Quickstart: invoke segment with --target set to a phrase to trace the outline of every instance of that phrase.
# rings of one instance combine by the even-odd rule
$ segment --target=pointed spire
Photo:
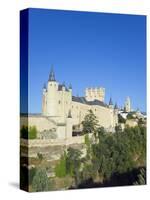
[[[110,96],[109,105],[113,105],[112,98]]]
[[[69,85],[69,89],[72,89],[72,85],[70,83]]]
[[[114,108],[115,109],[117,110],[118,108],[118,106],[116,102]]]
[[[44,89],[46,89],[46,83],[44,83],[43,88]]]
[[[68,118],[72,118],[71,111],[70,109],[68,113]]]
[[[66,87],[65,86],[65,81],[63,81],[62,86]]]
[[[53,67],[53,66],[52,64],[51,69],[49,76],[49,80],[47,81],[57,81],[55,79],[55,75]]]

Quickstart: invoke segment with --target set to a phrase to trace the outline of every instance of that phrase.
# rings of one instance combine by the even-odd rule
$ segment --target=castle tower
[[[118,126],[118,107],[117,103],[115,103],[114,110],[114,128],[117,124]]]
[[[66,139],[68,139],[72,137],[72,119],[71,110],[69,110],[68,115],[66,121]]]
[[[44,84],[43,89],[42,103],[42,114],[45,115],[46,115],[46,107],[47,101],[46,103],[47,93],[46,84]]]
[[[112,99],[110,96],[109,104],[109,108],[113,108],[113,104]]]
[[[126,112],[131,112],[131,101],[129,97],[127,97],[125,102],[125,106],[124,107]]]
[[[105,89],[100,87],[101,88],[86,88],[85,93],[85,97],[87,101],[91,101],[98,100],[104,102],[105,94]]]
[[[58,87],[58,83],[56,82],[55,75],[53,68],[52,66],[51,69],[49,76],[47,87],[47,99],[46,114],[48,116],[57,116],[58,112],[57,114],[57,95]]]

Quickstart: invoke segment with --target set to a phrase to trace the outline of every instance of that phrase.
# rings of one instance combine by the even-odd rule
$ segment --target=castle
[[[39,133],[39,138],[46,138],[51,137],[52,132],[55,133],[57,138],[62,139],[72,138],[72,135],[75,130],[82,131],[82,126],[81,124],[90,109],[96,116],[98,120],[99,125],[104,127],[106,131],[110,132],[114,132],[116,124],[118,126],[118,108],[116,103],[114,107],[111,97],[108,106],[105,102],[105,88],[85,88],[85,97],[72,96],[72,89],[71,85],[68,87],[65,86],[65,84],[60,84],[56,80],[55,75],[53,67],[50,72],[48,82],[44,85],[42,95],[42,113],[39,115],[28,115],[28,125],[31,126],[35,125]]]
[[[105,97],[105,89],[103,88],[86,88],[85,91],[85,97],[81,97],[75,96],[72,95],[72,89],[71,85],[67,88],[64,84],[60,84],[56,81],[54,71],[55,70],[51,69],[47,85],[48,86],[44,85],[43,89],[42,106],[42,115],[48,117],[52,119],[58,123],[66,123],[68,119],[71,121],[72,126],[80,126],[81,122],[83,121],[85,116],[88,112],[90,110],[92,110],[95,115],[96,115],[100,125],[104,127],[105,129],[109,131],[113,131],[115,127],[118,123],[118,109],[116,104],[114,107],[111,98],[108,106],[104,101]]]

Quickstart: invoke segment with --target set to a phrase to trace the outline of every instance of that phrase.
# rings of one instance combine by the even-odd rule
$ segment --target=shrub
[[[32,187],[33,191],[37,192],[42,191],[48,191],[49,189],[49,180],[47,176],[46,171],[45,169],[37,169],[37,170],[34,177],[33,176]]]
[[[132,113],[130,113],[127,115],[127,119],[136,119],[134,118]]]
[[[86,134],[90,133],[94,133],[98,125],[98,121],[96,116],[94,114],[92,110],[87,111],[89,112],[85,117],[83,122],[82,123],[83,129],[83,133]]]
[[[29,172],[29,183],[31,186],[33,179],[34,175],[35,176],[37,169],[34,167],[30,169]]]
[[[36,139],[37,137],[37,130],[35,126],[30,126],[28,129],[28,126],[24,126],[24,124],[21,129],[21,138],[28,139]]]
[[[43,156],[42,153],[37,153],[37,156],[39,160],[43,160]]]
[[[55,173],[57,177],[65,177],[66,175],[66,154],[65,152],[63,156],[61,156],[61,158],[59,162],[56,166],[55,169]]]
[[[28,132],[29,130],[28,135],[28,139],[36,139],[37,137],[37,130],[35,126],[33,126],[29,127],[29,128]]]

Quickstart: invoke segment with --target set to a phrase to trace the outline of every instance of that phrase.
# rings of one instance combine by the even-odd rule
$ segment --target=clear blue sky
[[[42,89],[44,82],[47,82],[51,65],[53,63],[57,81],[58,80],[61,84],[64,80],[67,86],[70,82],[73,87],[73,94],[75,95],[84,96],[84,88],[94,86],[92,87],[100,86],[104,87],[106,91],[106,96],[105,100],[107,104],[111,95],[114,103],[117,102],[119,106],[123,105],[126,97],[130,95],[132,102],[132,106],[134,109],[139,108],[143,111],[146,111],[146,16],[112,14],[100,13],[64,11],[37,9],[30,9],[29,14],[29,112],[33,113],[37,113],[41,112]]]

